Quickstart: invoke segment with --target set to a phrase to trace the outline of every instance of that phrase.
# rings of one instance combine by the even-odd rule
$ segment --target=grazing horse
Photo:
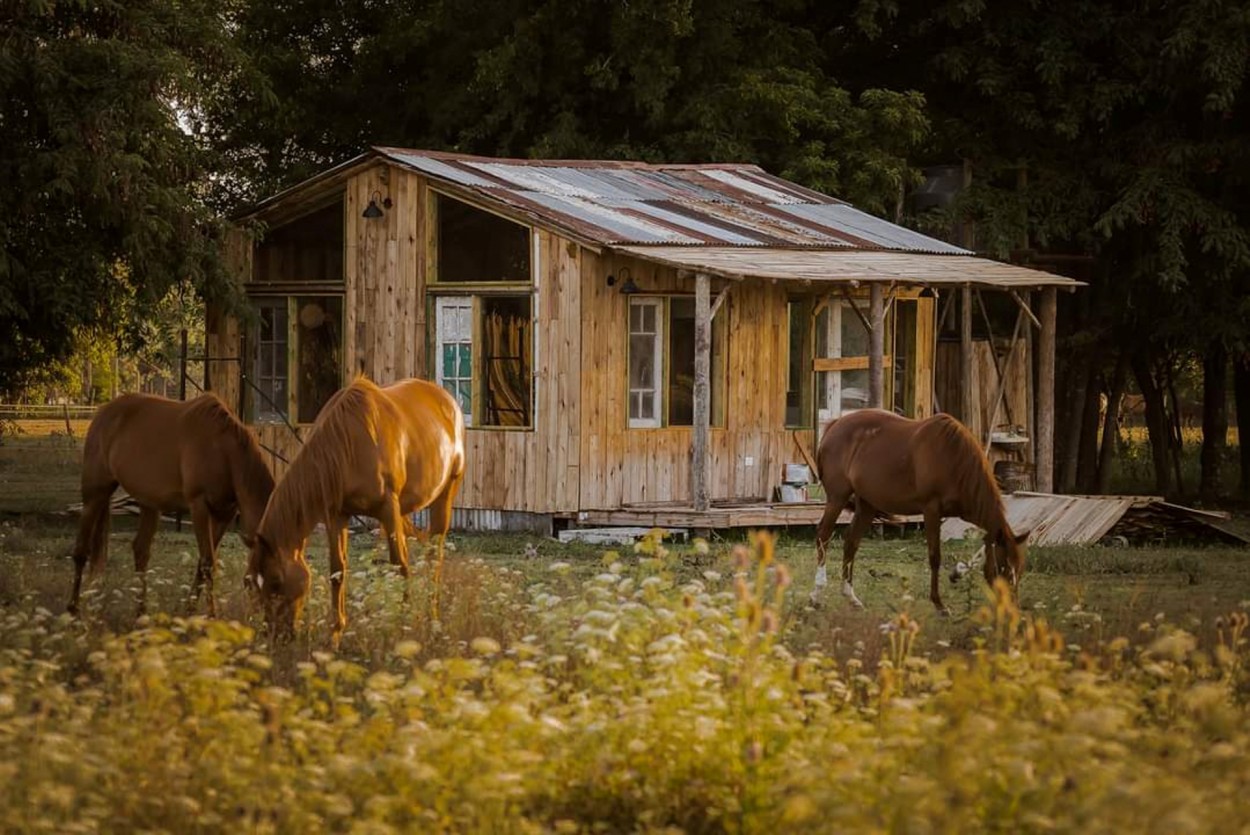
[[[877,512],[893,514],[923,514],[931,572],[931,600],[941,613],[947,612],[939,594],[940,530],[943,517],[957,516],[985,530],[984,578],[991,584],[1001,575],[1016,587],[1024,569],[1026,534],[1014,535],[1005,517],[1001,496],[986,459],[973,435],[959,422],[945,413],[915,421],[881,410],[859,410],[837,419],[826,428],[817,449],[818,474],[826,492],[826,508],[817,530],[817,566],[815,584],[818,590],[827,584],[825,564],[827,542],[843,509],[854,497],[855,509],[853,521],[845,536],[842,574],[844,595],[857,607],[863,607],[852,586],[854,557],[860,541]]]
[[[273,492],[250,552],[246,583],[261,594],[269,622],[289,637],[305,602],[310,574],[304,554],[307,538],[318,522],[325,522],[330,555],[331,596],[336,615],[332,636],[336,644],[346,624],[345,596],[348,519],[355,514],[376,518],[385,530],[392,563],[407,577],[409,569],[404,515],[429,506],[429,534],[439,536],[434,588],[440,584],[445,537],[451,522],[453,501],[462,482],[465,468],[463,415],[454,398],[439,386],[416,378],[382,388],[359,376],[351,384],[334,395],[318,415],[312,433]]]
[[[133,547],[135,570],[142,574],[147,571],[152,541],[162,512],[190,510],[200,555],[192,594],[197,600],[204,584],[208,585],[210,614],[217,614],[212,590],[217,548],[228,525],[239,513],[242,539],[249,545],[275,484],[256,439],[215,394],[206,394],[189,401],[177,401],[147,394],[124,394],[101,407],[89,426],[83,454],[82,483],[83,509],[74,553],[75,577],[69,611],[77,613],[84,569],[89,563],[93,577],[106,562],[112,495],[119,485],[142,507]]]

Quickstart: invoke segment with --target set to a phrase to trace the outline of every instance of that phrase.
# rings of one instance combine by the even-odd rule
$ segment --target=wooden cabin
[[[242,217],[229,254],[254,312],[243,319],[208,310],[206,381],[256,427],[280,472],[328,397],[359,371],[382,383],[416,375],[434,380],[458,397],[468,422],[468,469],[455,516],[459,527],[551,530],[553,524],[671,524],[701,527],[815,522],[820,505],[776,502],[787,464],[808,462],[822,425],[850,410],[877,405],[914,417],[944,410],[965,419],[993,455],[1038,468],[1037,488],[1047,490],[1053,446],[1055,292],[1077,281],[975,256],[748,165],[651,165],[633,162],[507,160],[380,147],[259,203]]]

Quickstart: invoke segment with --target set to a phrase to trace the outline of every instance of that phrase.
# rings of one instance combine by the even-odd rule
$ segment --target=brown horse
[[[69,610],[77,612],[84,570],[89,562],[93,577],[106,563],[111,497],[119,485],[142,507],[133,547],[135,570],[142,574],[147,571],[152,542],[161,512],[190,510],[200,555],[192,593],[197,600],[204,584],[209,588],[209,611],[216,616],[212,589],[217,547],[229,523],[239,513],[243,540],[249,544],[275,484],[256,439],[215,395],[206,394],[189,401],[177,401],[146,394],[124,394],[100,408],[90,425],[85,441],[82,475],[83,509],[74,553],[75,577]]]
[[[924,420],[910,420],[882,410],[859,410],[838,419],[827,427],[817,449],[818,473],[827,495],[826,508],[817,530],[816,594],[826,583],[825,548],[843,508],[854,498],[856,512],[844,540],[843,593],[856,607],[862,607],[852,585],[855,552],[876,513],[923,514],[931,569],[931,600],[940,612],[946,613],[939,592],[941,518],[955,515],[986,530],[984,572],[989,584],[1002,575],[1015,587],[1023,573],[1027,533],[1016,537],[1005,518],[1001,495],[980,446],[968,430],[955,419],[942,413]]]
[[[419,379],[405,380],[383,388],[360,376],[351,385],[335,394],[318,415],[313,432],[276,488],[267,507],[249,556],[247,583],[261,593],[270,622],[289,637],[306,599],[310,574],[304,555],[306,540],[318,522],[325,522],[330,555],[331,592],[336,618],[332,636],[336,644],[346,623],[347,523],[351,515],[365,515],[378,519],[386,532],[391,560],[407,578],[409,569],[404,515],[429,506],[429,533],[439,537],[435,587],[440,583],[445,537],[452,518],[452,504],[464,475],[464,418],[453,397],[437,385]]]

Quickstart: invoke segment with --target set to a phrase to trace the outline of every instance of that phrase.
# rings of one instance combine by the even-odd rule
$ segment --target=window
[[[867,358],[869,350],[869,334],[860,317],[848,302],[834,302],[825,306],[816,317],[815,338],[816,356],[827,359],[847,359],[841,369],[817,371],[816,402],[819,420],[822,424],[841,415],[866,407],[868,403],[868,381]],[[850,362],[851,358],[861,362]]]
[[[292,414],[298,423],[312,423],[328,399],[342,386],[342,309],[343,299],[338,296],[290,296],[257,298],[258,322],[251,335],[253,345],[248,376],[252,384],[246,389],[247,413],[254,422],[273,422],[287,420]]]
[[[630,427],[658,427],[660,423],[659,405],[661,393],[663,301],[659,299],[630,299],[629,359],[629,415]]]
[[[287,365],[288,353],[287,298],[263,299],[258,301],[259,324],[257,330],[253,377],[256,385],[254,419],[267,422],[284,420],[288,409],[288,376]]]
[[[472,297],[453,297],[437,299],[438,383],[456,398],[465,417],[466,425],[472,425]]]
[[[436,380],[456,397],[465,416],[467,426],[527,428],[532,425],[533,388],[533,334],[531,297],[527,296],[448,296],[436,298]]]
[[[653,428],[663,426],[693,426],[694,407],[695,323],[693,298],[632,297],[629,304],[628,382],[629,389],[628,414],[629,426],[633,428]],[[710,422],[714,425],[724,425],[723,380],[725,371],[724,328],[725,313],[713,320],[711,339],[711,365],[709,379],[711,406]]]
[[[788,365],[785,423],[788,428],[806,428],[812,426],[812,318],[813,304],[810,299],[791,300],[788,305]]]
[[[912,417],[916,416],[917,402],[916,377],[918,303],[913,299],[899,299],[894,304],[895,326],[895,337],[893,371],[893,388],[896,411],[906,416]]]
[[[530,237],[528,228],[457,200],[441,195],[435,195],[435,208],[437,235],[437,283],[531,283]]]

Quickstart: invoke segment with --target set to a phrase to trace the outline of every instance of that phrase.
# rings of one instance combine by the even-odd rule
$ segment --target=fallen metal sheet
[[[1131,541],[1206,540],[1234,544],[1250,544],[1250,539],[1221,524],[1229,517],[1225,514],[1199,510],[1168,503],[1156,497],[1144,496],[1075,496],[1021,492],[1004,496],[1004,505],[1008,522],[1015,532],[1029,531],[1029,545],[1092,545],[1109,535],[1122,536]],[[975,525],[958,518],[948,518],[942,524],[942,540],[961,539],[977,530]]]

